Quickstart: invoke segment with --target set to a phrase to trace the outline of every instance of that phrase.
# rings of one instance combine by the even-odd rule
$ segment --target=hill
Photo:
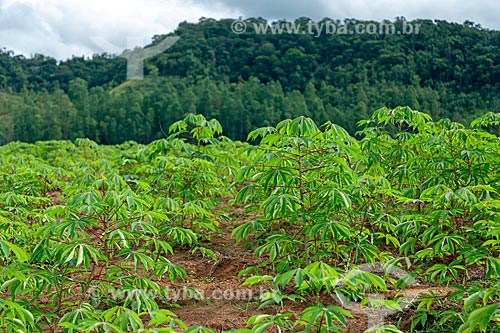
[[[200,113],[219,120],[225,129],[224,134],[234,139],[244,139],[252,128],[273,124],[282,119],[305,115],[320,123],[331,121],[345,127],[352,135],[357,130],[356,123],[368,117],[376,108],[405,105],[430,114],[434,119],[447,118],[464,123],[488,111],[500,112],[500,32],[488,30],[468,21],[462,24],[440,21],[422,20],[408,21],[401,17],[392,22],[397,28],[405,24],[419,25],[419,34],[325,34],[258,33],[253,28],[266,21],[260,18],[246,20],[247,32],[238,35],[231,30],[232,19],[219,20],[202,19],[197,23],[182,22],[171,35],[180,36],[180,40],[169,50],[145,62],[146,76],[142,82],[126,81],[126,59],[104,54],[87,58],[80,57],[60,61],[41,55],[28,58],[3,50],[0,54],[0,144],[18,140],[31,142],[52,139],[71,139],[84,136],[103,144],[118,143],[132,139],[144,143],[164,136],[162,130],[187,113]],[[377,23],[349,19],[345,25]],[[300,18],[293,23],[306,25],[309,18]],[[152,37],[152,45],[159,43],[165,36]]]

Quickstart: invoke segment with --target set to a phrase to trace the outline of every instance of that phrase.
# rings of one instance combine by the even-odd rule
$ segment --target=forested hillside
[[[4,49],[0,54],[0,144],[20,140],[29,142],[52,139],[72,139],[85,136],[99,143],[117,143],[132,139],[141,142],[148,142],[164,136],[163,129],[187,113],[200,113],[220,121],[228,137],[243,140],[251,129],[277,123],[280,119],[308,116],[320,123],[331,121],[342,126],[354,135],[357,121],[365,119],[375,110],[383,106],[392,107],[403,105],[428,113],[435,119],[446,118],[465,123],[486,111],[500,112],[500,31],[489,31],[468,21],[463,24],[426,20],[412,21],[421,25],[419,34],[356,34],[352,35],[324,34],[318,37],[307,34],[258,34],[251,30],[239,35],[231,31],[232,20],[201,19],[197,24],[181,23],[173,35],[182,37],[175,45],[164,53],[146,61],[146,78],[141,81],[126,81],[126,60],[105,54],[96,55],[89,59],[81,57],[60,61],[41,55],[25,58]],[[160,42],[165,36],[153,36],[152,43]],[[401,26],[405,18],[399,18],[394,23]],[[257,22],[262,19],[249,19],[247,23]],[[301,17],[297,22],[309,20]]]

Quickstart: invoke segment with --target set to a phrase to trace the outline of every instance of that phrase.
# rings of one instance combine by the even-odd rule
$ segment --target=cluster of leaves
[[[0,328],[5,332],[41,332],[44,328],[56,332],[173,332],[176,328],[188,329],[171,311],[170,283],[182,283],[187,272],[171,259],[175,249],[180,247],[216,258],[211,250],[202,246],[201,241],[217,231],[220,218],[228,218],[214,209],[220,197],[230,193],[229,185],[239,163],[236,159],[226,159],[227,154],[223,147],[232,147],[237,151],[236,144],[223,138],[217,139],[221,126],[215,121],[208,122],[201,116],[189,116],[171,128],[172,136],[145,146],[130,142],[114,147],[99,146],[89,139],[78,139],[74,142],[40,142],[34,145],[14,143],[2,147],[0,166],[1,187],[0,224],[1,299],[0,304]],[[194,137],[199,145],[190,144],[182,132],[190,126]],[[218,151],[212,154],[215,145]]]
[[[418,300],[410,329],[428,331],[446,327],[465,332],[498,328],[500,287],[500,259],[498,234],[500,199],[499,138],[489,132],[497,132],[498,115],[488,114],[474,121],[471,130],[448,120],[433,122],[429,115],[404,107],[376,110],[371,119],[360,121],[359,142],[333,123],[326,123],[321,130],[311,119],[303,117],[280,122],[276,127],[260,128],[250,133],[249,139],[260,139],[259,145],[250,149],[254,162],[241,170],[238,180],[242,187],[236,197],[235,202],[246,204],[249,211],[258,211],[262,216],[234,228],[233,235],[239,242],[251,238],[257,256],[267,256],[266,265],[278,275],[251,276],[246,282],[251,284],[263,281],[273,281],[274,290],[261,298],[265,304],[316,295],[315,306],[326,311],[321,303],[322,295],[340,296],[343,300],[370,302],[365,291],[386,290],[388,285],[402,289],[418,275],[422,284],[453,286],[452,293],[448,296],[430,294]],[[409,272],[395,281],[388,273],[382,277],[366,272],[356,273],[355,283],[351,283],[353,270],[359,264],[380,262],[389,267],[403,267]],[[322,326],[316,330],[329,331],[328,321],[320,320]],[[260,267],[249,267],[242,275],[255,271]],[[385,306],[398,308],[397,303],[386,301]],[[342,318],[340,311],[335,313],[334,317]]]
[[[256,255],[265,258],[262,264],[242,270],[245,286],[265,282],[273,287],[261,296],[261,308],[278,304],[279,312],[251,317],[247,327],[232,332],[292,331],[297,332],[342,332],[352,314],[345,303],[387,307],[396,311],[401,309],[399,297],[381,299],[370,295],[404,289],[418,277],[418,283],[450,290],[446,295],[430,291],[414,300],[408,329],[414,332],[450,330],[462,332],[500,331],[500,178],[500,143],[498,135],[499,114],[489,113],[473,121],[470,128],[448,120],[433,121],[429,115],[404,107],[378,109],[370,119],[360,121],[359,140],[331,121],[321,126],[304,116],[279,122],[276,126],[256,129],[248,135],[255,145],[234,142],[222,135],[222,124],[195,113],[169,126],[169,137],[144,146],[130,141],[118,146],[101,146],[88,139],[39,142],[35,144],[11,143],[0,148],[0,264],[0,328],[6,332],[35,332],[47,329],[56,332],[172,332],[180,329],[189,332],[214,332],[202,327],[188,328],[171,312],[168,285],[181,283],[187,272],[172,260],[175,250],[181,248],[214,257],[210,248],[203,247],[227,217],[216,209],[221,197],[230,196],[256,218],[236,226],[231,236],[253,248]],[[292,301],[308,305],[297,319],[286,309]],[[386,325],[371,328],[377,332],[400,332],[396,326]],[[382,271],[363,269],[363,264],[383,267]],[[403,276],[392,273],[395,268],[408,272]]]

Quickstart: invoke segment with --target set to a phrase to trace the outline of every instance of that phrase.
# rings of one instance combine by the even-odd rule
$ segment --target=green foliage
[[[273,280],[273,289],[262,298],[263,304],[279,304],[292,297],[314,294],[318,304],[322,294],[337,295],[341,299],[366,303],[378,303],[365,296],[367,292],[386,290],[388,285],[407,286],[409,280],[418,275],[427,282],[446,285],[463,283],[469,291],[450,295],[455,305],[441,315],[432,309],[440,304],[438,295],[416,299],[420,309],[415,313],[412,328],[427,326],[470,329],[494,326],[498,287],[497,206],[498,194],[498,138],[479,129],[465,129],[462,125],[444,120],[434,123],[429,116],[405,106],[392,109],[382,108],[374,112],[372,118],[360,122],[362,139],[357,141],[336,125],[328,123],[321,129],[310,119],[301,117],[281,122],[275,127],[260,128],[249,133],[249,139],[261,138],[258,146],[250,151],[255,162],[242,169],[239,180],[243,186],[236,197],[236,202],[247,204],[247,209],[263,212],[257,220],[244,223],[233,231],[233,236],[240,242],[255,234],[256,255],[268,257],[267,262],[277,273]],[[355,264],[375,261],[405,263],[415,270],[395,281],[387,274],[379,275],[354,269]],[[475,288],[476,281],[469,276],[478,270],[477,264],[485,271],[479,283],[490,288],[480,311],[469,305],[479,301],[479,296],[467,301],[468,306],[461,310],[460,304]],[[255,283],[272,278],[267,276],[260,278],[254,276],[247,279],[246,283]],[[387,300],[381,303],[395,309],[401,309],[397,303]],[[286,286],[293,281],[294,294]],[[473,125],[486,123],[479,119]],[[391,331],[392,327],[379,327]]]
[[[251,248],[263,260],[254,267],[246,267],[240,275],[248,275],[243,285],[265,284],[268,289],[260,296],[260,309],[273,307],[279,311],[251,317],[246,328],[232,330],[236,332],[292,331],[319,332],[345,331],[347,321],[353,314],[348,304],[359,304],[361,309],[382,306],[392,311],[408,311],[410,316],[409,329],[413,332],[449,331],[466,332],[495,332],[499,330],[500,272],[500,148],[493,114],[475,120],[471,129],[450,120],[432,121],[430,116],[407,107],[377,109],[370,119],[360,121],[359,140],[351,136],[344,128],[329,121],[320,127],[310,117],[300,116],[251,131],[248,137],[254,145],[235,142],[222,136],[221,123],[193,113],[171,126],[169,136],[146,145],[129,142],[116,146],[102,146],[88,139],[39,142],[35,144],[11,143],[0,147],[0,292],[0,328],[6,332],[37,332],[45,330],[68,332],[212,332],[200,326],[189,328],[170,311],[169,289],[172,284],[185,286],[191,295],[202,295],[184,282],[188,275],[172,255],[180,249],[217,259],[215,250],[210,248],[210,238],[220,231],[219,222],[228,219],[220,202],[230,199],[253,218],[234,225],[231,237]],[[416,279],[424,290],[429,285],[436,288],[412,298],[413,308],[404,307],[403,289],[413,286]],[[380,325],[370,329],[375,332],[397,332],[403,327]],[[295,316],[288,312],[288,305],[301,302],[304,310]],[[81,82],[73,85],[74,96],[81,94]]]
[[[393,24],[400,31],[403,24],[419,25],[419,34],[322,34],[318,37],[310,34],[282,35],[255,33],[255,24],[295,24],[304,27],[308,24],[306,17],[290,22],[268,22],[262,19],[250,18],[245,21],[249,31],[241,35],[231,32],[232,19],[202,19],[197,23],[182,22],[173,34],[181,39],[167,51],[146,61],[145,81],[126,81],[126,59],[104,54],[89,58],[77,57],[60,61],[39,54],[29,58],[0,49],[0,144],[13,141],[64,140],[86,137],[103,144],[116,144],[131,140],[146,143],[165,137],[165,130],[181,117],[190,113],[203,115],[208,119],[217,118],[224,129],[224,135],[241,141],[256,127],[271,126],[282,120],[304,115],[313,119],[319,124],[331,121],[348,130],[352,136],[357,129],[356,123],[370,116],[370,112],[384,106],[392,108],[402,104],[426,112],[435,119],[446,118],[465,124],[480,115],[500,112],[499,93],[500,71],[498,39],[500,32],[487,30],[468,21],[462,24],[441,21],[422,20],[406,21],[403,17],[383,24]],[[381,24],[349,19],[338,25]],[[487,116],[480,122],[489,121],[488,129],[498,132],[498,125]],[[208,126],[195,135],[204,136],[215,129]],[[151,44],[158,44],[165,36],[152,37]],[[325,18],[317,24],[323,27],[332,20]]]
[[[189,139],[172,137],[166,143],[154,142],[147,146],[130,143],[115,147],[100,146],[88,139],[77,139],[74,144],[66,141],[41,142],[34,145],[12,143],[1,148],[0,170],[2,199],[0,206],[0,259],[3,267],[0,277],[2,291],[12,299],[1,299],[2,320],[0,326],[11,331],[33,332],[48,324],[53,330],[57,325],[67,332],[93,332],[97,330],[120,332],[174,332],[175,327],[188,328],[162,305],[169,304],[168,289],[162,281],[182,283],[186,276],[186,271],[171,259],[176,247],[183,246],[216,259],[214,252],[199,242],[217,231],[218,220],[224,216],[216,213],[215,208],[221,195],[230,194],[229,183],[232,172],[221,176],[221,172],[237,168],[240,161],[222,162],[226,153],[210,154],[213,150],[234,144],[229,140],[204,142],[202,149],[185,141]],[[182,143],[187,150],[180,151],[176,148]],[[208,126],[216,126],[217,121],[207,121]],[[213,138],[204,134],[204,140]],[[222,130],[215,128],[214,135]],[[190,292],[199,293],[191,287]]]

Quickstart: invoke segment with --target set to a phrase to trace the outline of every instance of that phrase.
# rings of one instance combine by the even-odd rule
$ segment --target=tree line
[[[96,55],[90,58],[76,57],[63,61],[40,55],[27,58],[6,50],[0,51],[0,143],[86,137],[100,143],[111,144],[131,140],[148,142],[164,136],[164,129],[187,113],[197,113],[220,120],[227,137],[243,140],[252,128],[273,124],[282,119],[305,115],[320,123],[331,121],[343,126],[352,134],[356,132],[356,123],[382,106],[391,107],[403,105],[431,114],[434,119],[446,118],[465,123],[487,111],[500,112],[500,32],[485,29],[471,22],[461,24],[442,21],[416,20],[409,23],[420,24],[419,34],[356,34],[352,35],[324,34],[318,37],[306,34],[258,34],[252,31],[252,23],[266,23],[262,18],[247,19],[248,32],[238,35],[231,31],[232,20],[201,19],[198,23],[182,22],[171,35],[182,37],[171,49],[145,62],[146,74],[144,81],[126,81],[126,63],[124,59],[106,54]],[[167,34],[152,37],[152,45],[161,41]],[[398,18],[392,23],[398,26],[405,22],[405,18]],[[308,18],[300,18],[295,22],[305,24]],[[349,21],[353,24],[363,21]]]

